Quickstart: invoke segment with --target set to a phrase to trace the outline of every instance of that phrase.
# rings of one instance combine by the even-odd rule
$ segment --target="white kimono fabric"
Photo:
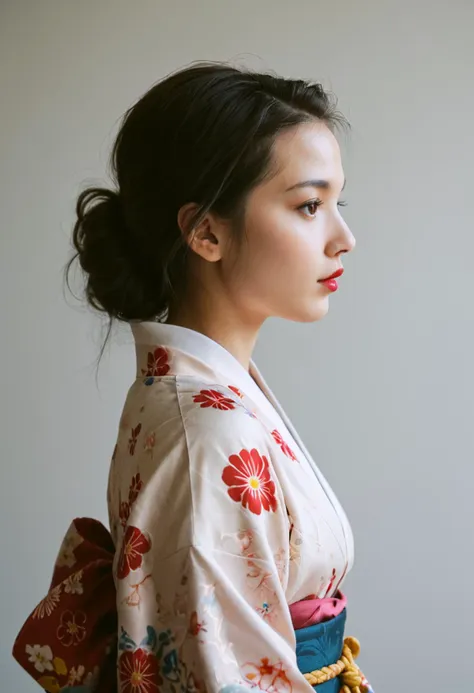
[[[336,593],[353,562],[353,540],[349,524],[336,498],[253,363],[249,373],[228,351],[207,337],[189,329],[157,323],[141,323],[133,327],[137,350],[137,377],[127,396],[111,466],[108,493],[110,527],[117,551],[114,566],[119,619],[118,690],[127,693],[192,690],[214,692],[256,688],[272,692],[307,693],[313,690],[296,665],[295,636],[288,606],[308,596],[327,597]]]

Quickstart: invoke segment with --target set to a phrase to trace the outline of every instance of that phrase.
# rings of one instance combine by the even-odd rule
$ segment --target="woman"
[[[351,530],[339,503],[251,359],[260,327],[270,315],[307,323],[323,318],[343,270],[342,259],[356,242],[339,211],[345,180],[334,128],[344,122],[321,85],[239,70],[221,64],[200,64],[174,74],[152,88],[126,114],[112,154],[115,189],[88,189],[79,196],[73,240],[86,280],[87,299],[96,308],[131,325],[136,342],[137,375],[125,403],[110,470],[108,501],[111,536],[94,520],[75,519],[61,547],[49,595],[35,610],[17,639],[14,654],[46,690],[118,690],[128,693],[265,690],[307,693],[314,684],[321,693],[370,690],[352,659],[357,642],[343,639],[346,600],[339,590],[354,558]]]

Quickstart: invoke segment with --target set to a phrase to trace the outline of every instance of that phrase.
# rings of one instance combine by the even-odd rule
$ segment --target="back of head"
[[[79,196],[73,242],[77,252],[68,267],[77,257],[86,276],[86,294],[90,304],[114,318],[127,321],[140,321],[162,318],[167,312],[171,299],[183,292],[186,282],[186,260],[188,245],[178,223],[178,210],[191,201],[199,206],[187,232],[210,210],[230,220],[241,218],[248,193],[271,172],[272,147],[276,137],[283,130],[314,119],[321,120],[330,127],[345,121],[336,110],[334,101],[319,84],[241,70],[222,64],[198,64],[173,74],[151,88],[125,115],[113,149],[111,165],[115,189],[89,188]]]

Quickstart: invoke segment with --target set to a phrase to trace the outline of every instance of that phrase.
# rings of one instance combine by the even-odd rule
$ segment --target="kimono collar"
[[[136,345],[137,365],[137,377],[149,378],[162,375],[188,375],[201,377],[209,382],[239,389],[272,418],[277,414],[272,402],[273,398],[262,376],[253,360],[250,361],[249,371],[224,347],[205,335],[189,328],[157,322],[132,323],[132,330]]]

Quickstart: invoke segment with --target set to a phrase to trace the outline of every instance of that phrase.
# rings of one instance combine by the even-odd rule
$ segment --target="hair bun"
[[[158,304],[159,292],[150,292],[150,285],[145,280],[145,272],[141,269],[136,247],[131,242],[132,238],[127,226],[120,196],[116,191],[104,188],[89,188],[82,192],[78,199],[76,209],[77,218],[73,233],[73,242],[82,269],[86,276],[86,295],[89,302],[93,307],[110,315],[124,320],[149,319],[153,318],[161,311]]]

